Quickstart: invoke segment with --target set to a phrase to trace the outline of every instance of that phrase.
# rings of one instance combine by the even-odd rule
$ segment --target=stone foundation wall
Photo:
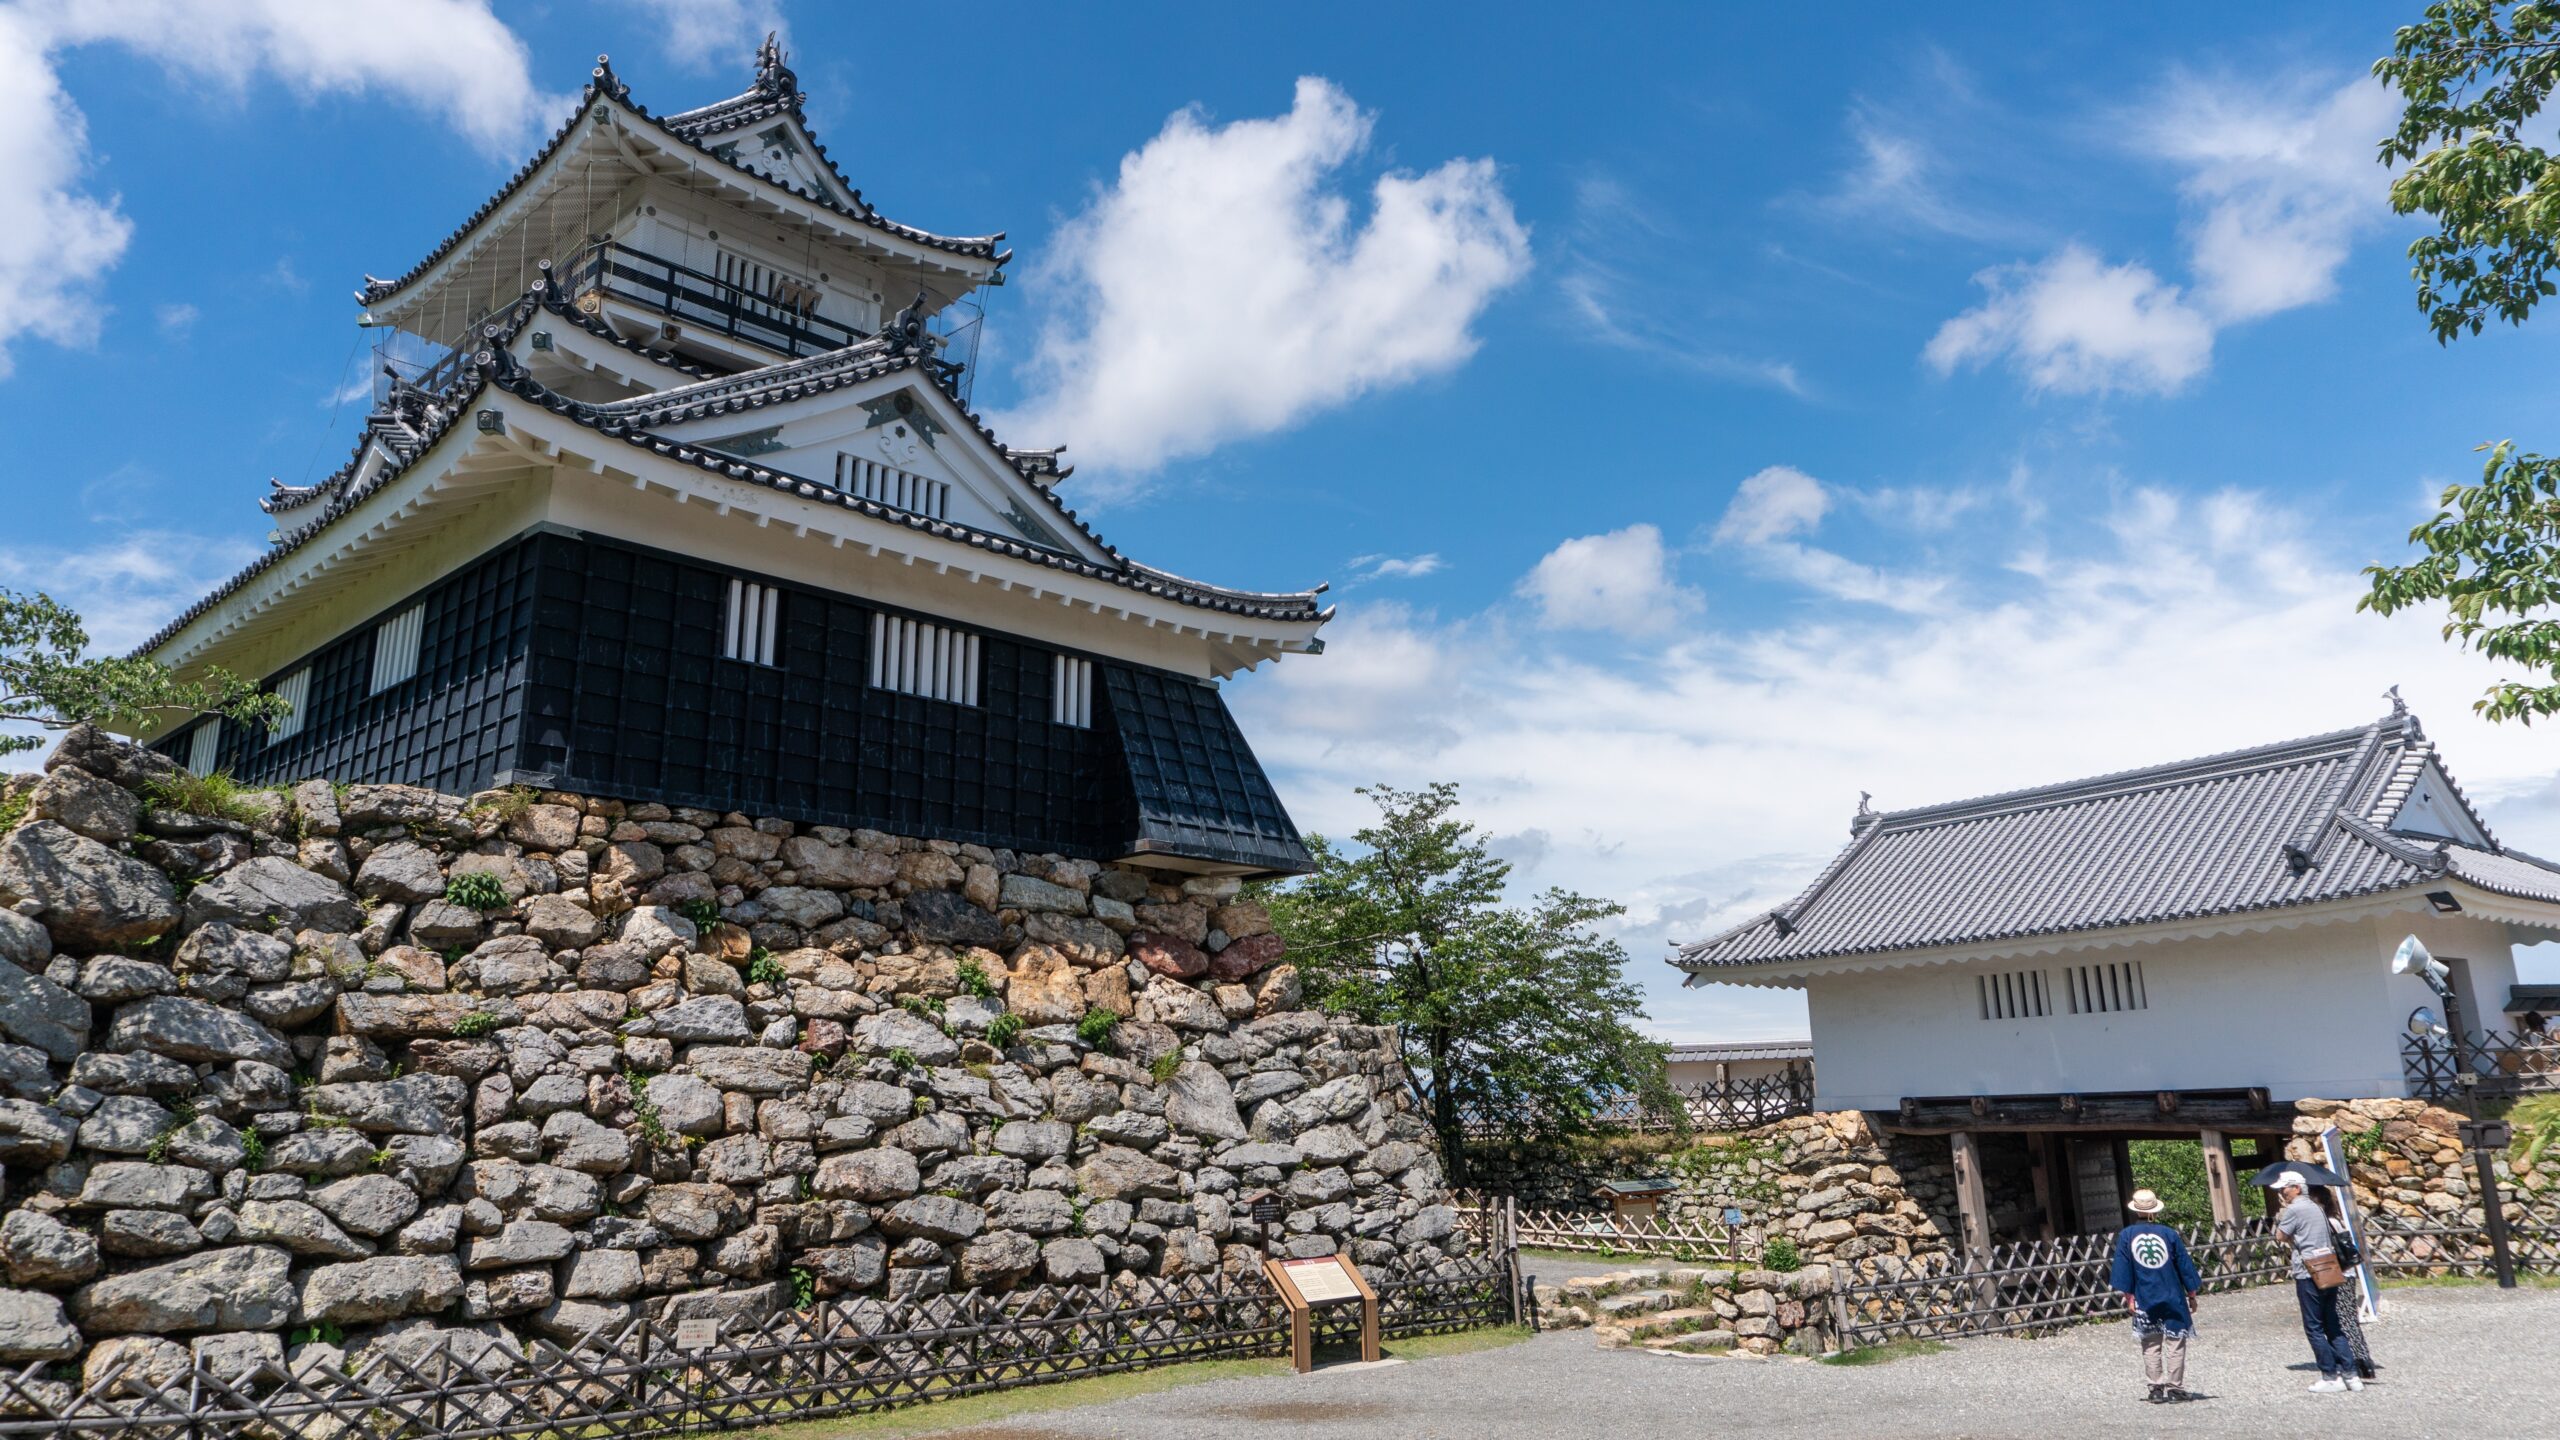
[[[2324,1163],[2317,1137],[2326,1126],[2336,1124],[2346,1137],[2349,1173],[2360,1209],[2368,1216],[2417,1225],[2482,1226],[2486,1221],[2473,1163],[2459,1136],[2462,1114],[2423,1100],[2391,1099],[2330,1100],[2308,1099],[2296,1102],[2295,1135],[2285,1146],[2286,1158]],[[2548,1160],[2538,1166],[2512,1148],[2495,1156],[2494,1167],[2511,1223],[2524,1223],[2529,1208],[2560,1218],[2560,1165]]]
[[[1256,1270],[1266,1247],[1243,1202],[1270,1189],[1286,1212],[1270,1241],[1292,1255],[1346,1252],[1375,1267],[1466,1248],[1390,1034],[1308,1012],[1266,916],[1226,882],[765,819],[529,793],[455,797],[402,786],[309,784],[242,797],[231,817],[170,812],[167,761],[82,729],[64,740],[0,851],[0,1362],[249,1364],[284,1357],[289,1331],[320,1360],[519,1331],[567,1339],[647,1309],[662,1319],[767,1311],[805,1299]]]
[[[1818,1355],[1838,1347],[1830,1296],[1836,1278],[1829,1266],[1816,1265],[1789,1272],[1684,1266],[1650,1266],[1602,1271],[1536,1287],[1539,1319],[1542,1329],[1591,1327],[1600,1349],[1640,1347],[1685,1354]]]
[[[1740,1211],[1746,1252],[1756,1254],[1776,1235],[1791,1239],[1806,1262],[1928,1254],[1953,1249],[1961,1235],[1950,1145],[1943,1137],[1882,1136],[1857,1111],[1795,1117],[1734,1134],[1702,1135],[1647,1151],[1618,1142],[1572,1147],[1471,1147],[1466,1162],[1466,1184],[1490,1195],[1513,1194],[1524,1208],[1568,1210],[1601,1209],[1595,1197],[1602,1180],[1668,1176],[1678,1183],[1661,1205],[1669,1218],[1718,1226],[1729,1208]],[[1983,1139],[1986,1181],[1995,1234],[2002,1239],[2025,1235],[2037,1219],[2021,1140],[1989,1135]]]

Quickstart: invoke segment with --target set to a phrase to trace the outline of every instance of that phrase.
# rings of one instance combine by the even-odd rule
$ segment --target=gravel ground
[[[2191,1358],[2188,1384],[2207,1397],[2178,1407],[2143,1404],[2139,1360],[2127,1326],[2092,1324],[2043,1340],[1986,1339],[1874,1366],[1836,1367],[1791,1360],[1695,1359],[1595,1349],[1587,1332],[1553,1332],[1510,1347],[1369,1370],[1222,1381],[1080,1409],[1027,1414],[999,1425],[946,1433],[954,1440],[1066,1440],[1287,1435],[1319,1440],[1475,1440],[1479,1437],[1606,1437],[1697,1434],[1859,1440],[1906,1435],[1993,1437],[2216,1435],[2518,1436],[2550,1433],[2560,1408],[2560,1290],[2395,1289],[2386,1321],[2367,1330],[2385,1368],[2362,1395],[2309,1396],[2312,1372],[2289,1288],[2207,1299]]]

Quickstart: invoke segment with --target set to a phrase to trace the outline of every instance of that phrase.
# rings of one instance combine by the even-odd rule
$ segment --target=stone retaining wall
[[[2286,1144],[2286,1157],[2325,1163],[2316,1136],[2331,1123],[2338,1126],[2346,1138],[2350,1175],[2360,1207],[2366,1215],[2414,1225],[2480,1227],[2486,1223],[2473,1163],[2459,1136],[2462,1114],[2426,1101],[2409,1099],[2311,1100],[2296,1102],[2295,1137]],[[2511,1221],[2522,1222],[2529,1207],[2549,1214],[2560,1209],[2560,1166],[2548,1160],[2538,1165],[2513,1148],[2495,1156],[2494,1169]]]
[[[1550,1329],[1592,1327],[1599,1348],[1639,1347],[1691,1354],[1820,1354],[1837,1347],[1830,1297],[1835,1278],[1831,1267],[1816,1265],[1789,1272],[1684,1266],[1648,1266],[1598,1272],[1536,1287],[1540,1327]]]
[[[1286,1209],[1273,1241],[1291,1255],[1347,1252],[1372,1266],[1465,1250],[1390,1034],[1305,1011],[1280,939],[1233,883],[750,817],[523,792],[465,799],[402,786],[308,784],[244,797],[232,818],[168,811],[169,762],[82,728],[7,794],[31,801],[0,853],[0,1361],[160,1367],[283,1359],[289,1337],[321,1361],[516,1330],[567,1339],[648,1308],[661,1319],[769,1311],[809,1298],[1254,1271],[1265,1246],[1242,1201],[1274,1190]]]

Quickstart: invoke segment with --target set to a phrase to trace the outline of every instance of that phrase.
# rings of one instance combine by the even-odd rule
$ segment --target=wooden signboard
[[[1362,1361],[1376,1362],[1382,1359],[1380,1313],[1376,1294],[1349,1258],[1338,1255],[1306,1259],[1266,1259],[1263,1269],[1289,1310],[1293,1367],[1302,1374],[1313,1370],[1313,1312],[1317,1307],[1356,1304],[1361,1308],[1360,1337]]]

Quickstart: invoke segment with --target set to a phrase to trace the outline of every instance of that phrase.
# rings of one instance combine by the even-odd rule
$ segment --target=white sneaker
[[[2323,1394],[2344,1393],[2348,1387],[2337,1378],[2325,1378],[2308,1386],[2308,1392],[2314,1394]]]
[[[2349,1375],[2342,1378],[2346,1391],[2360,1393],[2365,1389],[2365,1383],[2359,1376]]]

